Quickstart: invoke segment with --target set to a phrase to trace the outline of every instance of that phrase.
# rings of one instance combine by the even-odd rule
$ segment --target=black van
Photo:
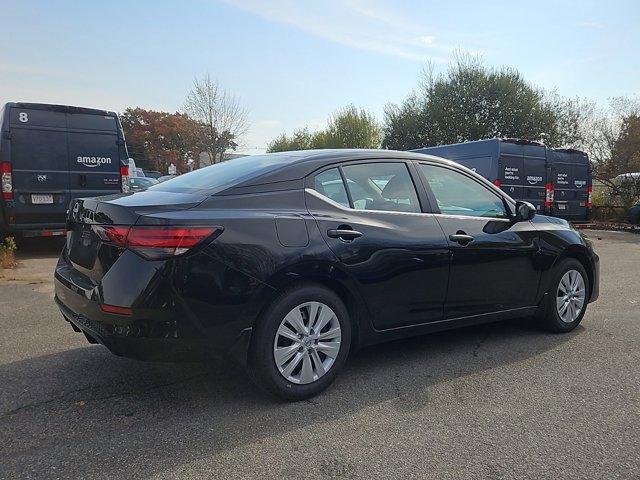
[[[539,213],[550,213],[551,205],[549,201],[547,190],[551,188],[550,183],[550,166],[547,159],[547,148],[542,144],[526,140],[494,138],[490,139],[418,149],[412,151],[437,156],[457,162],[483,176],[517,200],[525,200],[531,202]]]
[[[128,154],[121,125],[118,117],[114,112],[71,106],[28,103],[7,103],[0,112],[0,166],[2,177],[2,197],[0,201],[0,234],[20,234],[26,236],[48,236],[64,234],[66,212],[71,200],[77,197],[89,197],[129,191]]]
[[[552,169],[552,180],[555,188],[554,201],[554,215],[576,222],[589,220],[592,206],[592,174],[588,157],[586,153],[573,149],[554,149],[549,151],[549,156]]]
[[[591,174],[588,157],[585,153],[577,150],[551,149],[540,143],[526,140],[505,138],[495,138],[484,140],[417,149],[412,151],[437,156],[457,162],[477,172],[509,194],[513,199],[531,202],[539,213],[556,216],[574,221],[585,221],[589,219],[591,206]]]

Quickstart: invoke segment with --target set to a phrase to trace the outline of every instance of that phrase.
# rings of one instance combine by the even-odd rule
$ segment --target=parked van
[[[554,215],[573,221],[589,221],[592,205],[592,174],[588,157],[586,153],[573,149],[554,149],[549,151],[549,156],[552,169],[552,180],[555,188],[554,201]]]
[[[516,200],[524,200],[533,204],[539,213],[556,216],[575,221],[585,221],[589,219],[591,204],[591,173],[587,155],[577,150],[549,149],[540,143],[526,140],[493,138],[484,140],[417,149],[412,151],[438,156],[457,162],[473,170],[498,186]]]
[[[550,167],[547,161],[547,150],[545,146],[536,142],[514,139],[495,139],[490,139],[418,149],[412,151],[439,156],[461,164],[483,176],[509,194],[513,199],[530,201],[539,213],[549,213],[552,205],[547,201],[547,187],[550,187]]]
[[[7,103],[0,112],[0,165],[2,177],[2,197],[0,201],[0,233],[33,236],[63,235],[67,210],[71,200],[78,197],[89,197],[129,191],[128,156],[121,125],[117,115],[113,112],[72,106],[25,103]]]

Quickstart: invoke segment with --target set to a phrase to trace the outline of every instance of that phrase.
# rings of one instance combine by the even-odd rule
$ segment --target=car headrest
[[[412,198],[416,193],[410,189],[413,189],[413,185],[409,179],[400,175],[394,175],[387,183],[381,193],[384,198],[389,199],[395,199]]]

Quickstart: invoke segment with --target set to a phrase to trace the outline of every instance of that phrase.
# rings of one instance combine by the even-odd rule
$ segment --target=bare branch
[[[224,153],[228,150],[237,148],[239,140],[248,130],[249,126],[247,118],[249,113],[242,105],[239,98],[223,89],[218,82],[207,73],[201,78],[194,79],[193,87],[186,97],[185,110],[191,117],[202,125],[203,150],[207,153],[212,164],[222,160]]]

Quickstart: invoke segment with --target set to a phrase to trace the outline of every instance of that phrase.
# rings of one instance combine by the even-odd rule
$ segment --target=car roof
[[[381,159],[390,160],[394,159],[401,160],[428,160],[448,165],[459,165],[436,156],[418,153],[402,151],[377,149],[324,149],[320,150],[308,150],[279,152],[264,155],[281,157],[281,163],[279,167],[253,177],[230,188],[226,193],[228,194],[235,190],[252,186],[268,184],[279,182],[289,182],[301,179],[321,168],[337,163],[356,160],[370,160]]]

